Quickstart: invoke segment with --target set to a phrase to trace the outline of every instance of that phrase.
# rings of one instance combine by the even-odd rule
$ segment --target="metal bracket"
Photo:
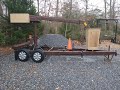
[[[104,55],[104,61],[110,61],[111,62],[114,56],[115,55]]]
[[[83,58],[83,50],[81,53],[81,58]]]

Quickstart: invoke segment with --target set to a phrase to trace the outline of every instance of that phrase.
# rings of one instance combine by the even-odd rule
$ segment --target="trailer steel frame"
[[[106,50],[96,50],[90,51],[85,49],[79,48],[81,49],[77,49],[75,48],[70,51],[69,51],[65,48],[54,48],[54,47],[47,49],[49,48],[40,48],[42,47],[37,48],[37,23],[41,20],[55,21],[60,22],[70,23],[81,24],[81,22],[83,23],[84,21],[88,21],[90,20],[86,20],[80,19],[81,20],[71,19],[60,18],[54,17],[50,17],[40,16],[36,16],[30,15],[30,21],[34,23],[35,26],[34,31],[34,44],[32,48],[31,49],[30,43],[31,45],[31,41],[26,42],[21,44],[15,45],[13,47],[15,55],[15,60],[19,59],[21,61],[26,61],[31,57],[33,61],[38,62],[36,63],[41,62],[44,60],[44,56],[47,55],[72,55],[77,56],[75,55],[81,56],[81,57],[90,55],[91,56],[96,56],[96,55],[100,56],[104,56],[105,58],[105,60],[107,60],[111,61],[114,55],[115,56],[117,55],[117,51],[110,51],[110,47],[109,46],[108,51]],[[39,56],[40,60],[38,61],[34,60],[36,59],[32,57],[36,56],[34,55]]]
[[[44,56],[79,56],[83,58],[85,56],[104,56],[104,60],[106,60],[111,61],[115,55],[116,57],[117,55],[117,51],[116,50],[114,51],[110,51],[110,45],[108,49],[109,50],[89,50],[80,48],[78,49],[79,48],[74,48],[70,51],[69,51],[65,48],[59,48],[55,47],[57,48],[54,47],[50,48],[46,47],[42,47],[35,49],[38,50],[39,50],[43,52]],[[29,51],[28,51],[30,56],[32,55],[30,55],[34,50],[31,49],[30,51],[29,47],[29,41],[28,43],[20,44],[13,46],[13,48],[15,51],[15,58],[16,56],[16,52],[21,49],[28,49]],[[18,59],[17,57],[16,60]]]
[[[83,59],[83,56],[104,56],[104,60],[109,60],[110,62],[113,58],[113,56],[117,56],[117,51],[110,51],[110,47],[109,46],[108,51],[106,50],[97,50],[91,51],[93,50],[80,49],[76,49],[74,48],[73,50],[69,51],[66,49],[55,49],[47,50],[43,50],[44,54],[47,55],[52,56],[50,55],[54,56],[58,56],[62,55],[69,56],[81,56]]]

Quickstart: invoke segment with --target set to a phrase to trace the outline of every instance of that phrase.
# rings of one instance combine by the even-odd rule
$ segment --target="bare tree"
[[[44,3],[44,14],[46,17],[46,4],[47,0],[45,0]]]
[[[87,17],[88,13],[88,4],[89,0],[82,0],[85,4],[85,19]]]
[[[112,0],[110,0],[110,18],[112,18]]]
[[[88,5],[88,0],[85,0],[86,5],[84,6],[86,6],[85,11],[85,17],[87,17]]]
[[[116,14],[117,12],[117,17],[120,17],[120,5],[118,5],[117,11]]]
[[[58,17],[59,5],[59,0],[57,0],[56,5],[56,17]],[[58,22],[54,23],[56,24],[55,31],[56,34],[58,31]]]
[[[110,2],[106,4],[108,4],[110,8],[109,10],[110,10],[109,14],[110,12],[109,17],[111,18],[115,18],[115,8],[116,0],[110,0]]]
[[[4,13],[3,12],[1,1],[0,4],[0,15]]]
[[[49,16],[51,10],[52,4],[51,6],[51,1],[49,0],[49,7],[47,16]]]
[[[113,0],[112,7],[112,18],[115,18],[116,12],[115,13],[115,8],[116,0]]]
[[[110,0],[109,4],[108,2],[106,2],[109,7],[109,18],[112,19],[110,18],[115,18],[116,13],[115,8],[116,0]],[[114,21],[109,21],[109,29],[112,30],[114,25],[113,22]]]
[[[104,0],[104,7],[105,13],[104,18],[106,19],[107,13],[107,2],[108,1]],[[107,28],[106,29],[107,24],[106,26],[106,21],[105,22],[105,32]]]
[[[106,0],[104,0],[104,6],[105,4],[104,8],[105,12],[105,16],[104,17],[106,18],[107,9],[107,5]]]
[[[56,7],[56,17],[58,17],[59,5],[59,0],[57,0]]]
[[[70,1],[70,9],[69,18],[71,18],[72,10],[72,5],[73,1],[71,0]]]
[[[39,10],[40,12],[39,7],[40,9],[39,4],[39,0],[37,0],[38,10],[38,15],[40,14]]]

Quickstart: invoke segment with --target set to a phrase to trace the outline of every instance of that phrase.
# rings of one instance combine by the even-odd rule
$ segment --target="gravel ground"
[[[36,63],[31,60],[30,60],[26,62],[15,61],[14,59],[14,55],[13,54],[1,57],[0,58],[0,90],[120,90],[120,55],[119,55],[112,60],[112,62],[108,62],[103,60],[103,57],[93,56],[95,57],[89,56],[82,58],[81,58],[77,56],[52,56],[48,58],[47,58],[41,63]]]

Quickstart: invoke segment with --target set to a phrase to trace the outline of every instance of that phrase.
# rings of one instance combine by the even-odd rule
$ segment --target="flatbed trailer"
[[[29,45],[26,43],[23,44],[25,45],[21,44],[17,45],[13,47],[13,48],[15,52],[15,59],[17,60],[24,61],[22,62],[27,61],[28,61],[30,57],[34,62],[35,62],[39,63],[43,61],[46,56],[78,56],[82,57],[87,56],[104,56],[104,60],[106,60],[111,61],[113,58],[113,56],[117,56],[117,51],[110,51],[110,47],[109,46],[108,50],[90,50],[79,48],[74,48],[71,50],[70,51],[65,48],[53,48],[55,47],[50,48],[46,47],[48,48],[45,47],[37,48],[33,50],[34,49],[30,49]],[[21,46],[22,45],[24,46]]]
[[[117,52],[115,51],[110,51],[110,47],[109,46],[108,50],[93,50],[81,49],[81,48],[79,49],[75,48],[71,50],[67,50],[67,48],[57,48],[53,47],[49,48],[42,47],[41,49],[41,47],[37,48],[37,23],[42,20],[53,21],[68,23],[81,24],[82,24],[86,21],[90,21],[86,19],[69,19],[54,17],[38,16],[31,15],[27,14],[23,14],[22,12],[22,14],[18,13],[17,14],[13,13],[14,14],[10,14],[10,22],[14,24],[19,23],[32,23],[30,22],[34,23],[35,27],[34,25],[34,36],[33,40],[34,44],[32,43],[32,39],[29,41],[21,44],[15,45],[13,47],[15,55],[15,60],[25,61],[29,60],[30,57],[33,61],[38,63],[43,61],[45,57],[45,56],[50,55],[75,55],[73,56],[77,55],[82,57],[87,55],[94,56],[98,55],[100,56],[104,56],[106,60],[110,60],[111,61],[113,57],[117,55]]]

